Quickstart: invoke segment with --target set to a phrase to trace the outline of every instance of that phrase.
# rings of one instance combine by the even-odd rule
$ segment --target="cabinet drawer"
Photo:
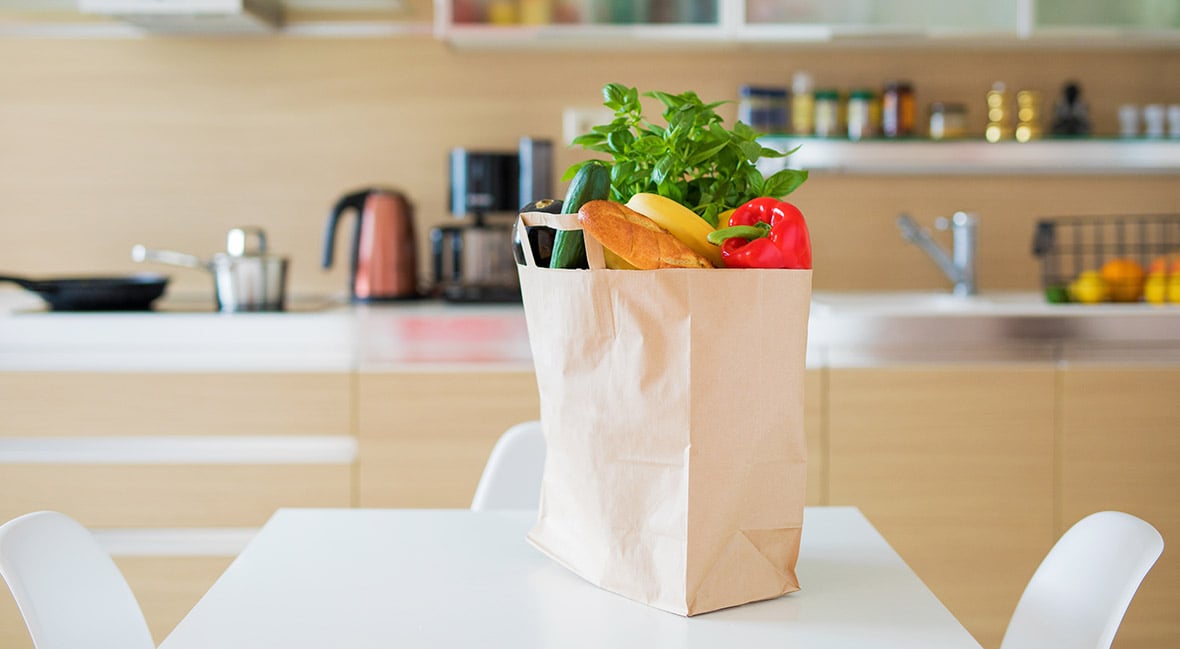
[[[361,374],[358,379],[359,401],[358,424],[359,434],[358,505],[365,507],[468,507],[492,447],[503,432],[516,423],[539,418],[540,409],[535,376],[530,372],[478,373]]]
[[[106,373],[0,372],[0,435],[81,436],[243,434],[258,435],[347,434],[351,432],[351,375],[340,373],[216,373]]]
[[[0,521],[33,511],[48,509],[67,513],[89,527],[259,527],[280,507],[351,507],[351,465],[146,465],[12,464],[0,468]]]

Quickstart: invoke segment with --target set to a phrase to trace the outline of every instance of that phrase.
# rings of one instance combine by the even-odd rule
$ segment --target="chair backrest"
[[[545,444],[540,421],[530,421],[515,425],[505,432],[494,446],[477,487],[471,506],[471,510],[506,509],[538,509],[545,456]]]
[[[1062,536],[1046,556],[1030,580],[1012,616],[1000,649],[1109,649],[1126,611],[1141,582],[1162,552],[1164,543],[1158,531],[1147,522],[1126,513],[1107,511],[1093,514],[1079,521]]]
[[[36,649],[153,649],[154,643],[140,607],[119,569],[86,528],[68,516],[55,512],[43,511],[18,517],[0,526],[0,572],[10,589],[27,626]]]

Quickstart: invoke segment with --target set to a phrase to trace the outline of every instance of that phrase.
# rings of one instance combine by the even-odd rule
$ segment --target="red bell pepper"
[[[794,205],[768,196],[751,200],[738,208],[730,217],[728,227],[711,233],[707,238],[712,242],[721,246],[721,254],[727,268],[765,268],[810,269],[812,265],[810,240],[804,216]]]

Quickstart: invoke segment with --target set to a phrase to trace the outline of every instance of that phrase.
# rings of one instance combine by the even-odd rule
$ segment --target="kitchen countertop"
[[[521,305],[458,305],[429,300],[376,305],[353,305],[338,297],[294,298],[287,313],[218,314],[207,301],[168,297],[151,312],[101,313],[49,313],[36,295],[22,291],[0,291],[0,370],[25,371],[115,370],[130,371],[347,371],[531,370],[531,357]],[[995,293],[965,298],[936,292],[854,293],[816,291],[813,296],[809,329],[808,366],[855,365],[894,361],[988,361],[1121,360],[1180,363],[1180,305],[1050,305],[1036,293]]]

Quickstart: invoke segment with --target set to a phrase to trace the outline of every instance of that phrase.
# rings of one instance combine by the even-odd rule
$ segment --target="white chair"
[[[0,526],[0,574],[7,583],[22,615],[36,649],[151,649],[155,646],[141,609],[119,569],[86,528],[68,516],[55,512],[43,511],[20,516]]]
[[[480,511],[494,509],[537,509],[539,505],[540,489],[545,457],[545,444],[540,421],[530,421],[515,425],[506,431],[494,446],[477,487],[471,506],[471,510]]]
[[[1147,522],[1126,513],[1106,511],[1087,516],[1068,530],[1051,549],[1035,572],[1022,595],[1011,618],[1000,649],[1109,649],[1126,611],[1141,582],[1162,552],[1164,543],[1158,531]]]

